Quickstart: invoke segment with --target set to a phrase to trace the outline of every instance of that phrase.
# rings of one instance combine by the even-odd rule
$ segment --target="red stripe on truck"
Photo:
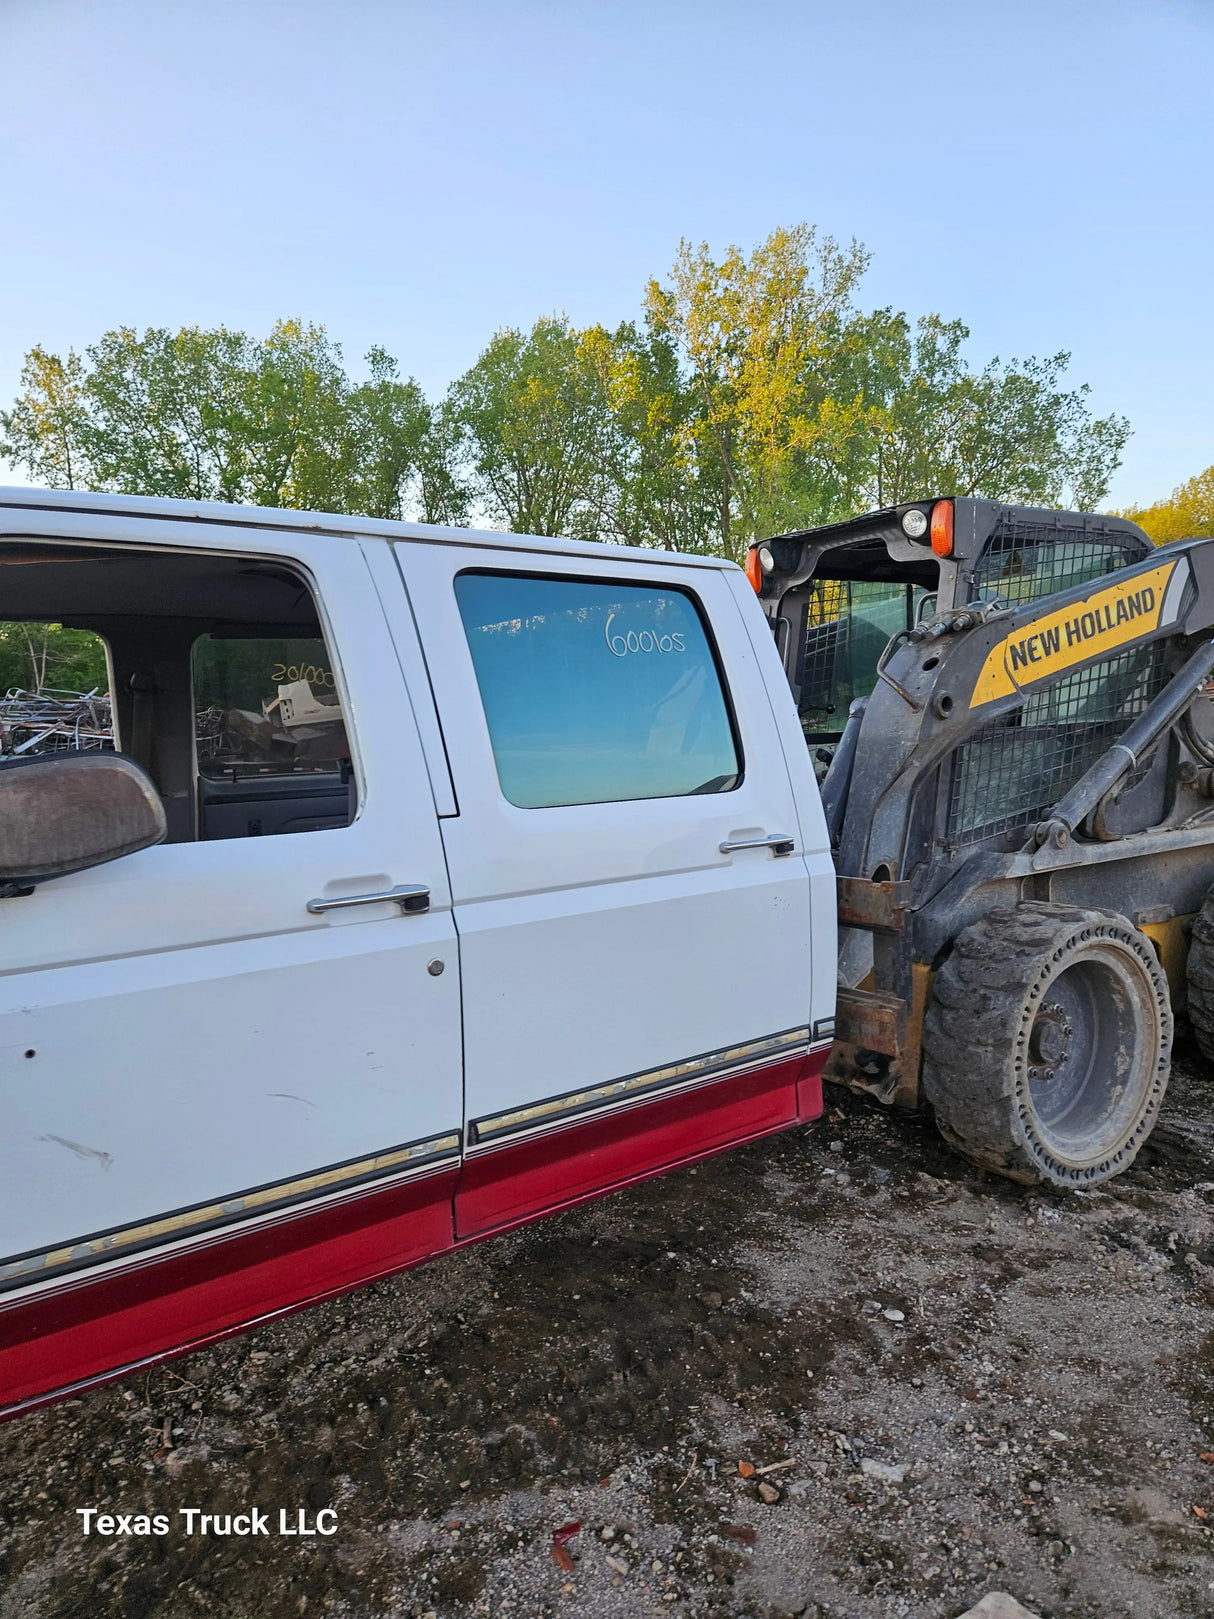
[[[447,1170],[329,1207],[297,1214],[249,1231],[239,1231],[168,1254],[149,1254],[120,1270],[94,1277],[79,1274],[51,1291],[13,1301],[0,1310],[0,1415],[140,1366],[155,1363],[417,1263],[452,1246],[451,1203],[458,1171],[454,1164]]]
[[[11,1417],[79,1390],[153,1365],[405,1269],[460,1246],[817,1116],[822,1112],[821,1076],[826,1047],[779,1063],[479,1155],[455,1167],[317,1209],[298,1211],[249,1231],[228,1231],[166,1254],[152,1253],[100,1275],[80,1275],[0,1306],[0,1417]],[[451,1224],[454,1201],[459,1237]]]
[[[559,1128],[532,1138],[481,1153],[465,1161],[456,1200],[457,1237],[472,1238],[637,1180],[662,1169],[787,1126],[820,1113],[823,1052],[795,1057],[636,1107]],[[799,1082],[808,1084],[806,1112],[802,1115]],[[806,1070],[816,1065],[816,1073],[806,1081]]]

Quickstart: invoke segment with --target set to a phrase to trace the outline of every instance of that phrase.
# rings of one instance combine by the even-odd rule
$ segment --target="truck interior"
[[[56,625],[93,632],[106,646],[116,746],[150,775],[164,804],[170,842],[277,834],[345,826],[356,813],[356,785],[331,657],[308,584],[287,565],[236,556],[12,540],[0,546],[0,621]]]

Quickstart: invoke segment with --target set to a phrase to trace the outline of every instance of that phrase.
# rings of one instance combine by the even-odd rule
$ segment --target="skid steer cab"
[[[1084,1187],[1111,1177],[1131,1163],[1156,1122],[1169,1074],[1174,1009],[1186,1006],[1201,1050],[1214,1060],[1214,710],[1206,685],[1214,664],[1214,539],[1159,546],[1126,519],[954,498],[915,502],[753,545],[746,570],[766,610],[819,775],[838,878],[840,941],[836,1039],[826,1076],[899,1106],[930,1104],[945,1138],[981,1165],[1014,1179]]]

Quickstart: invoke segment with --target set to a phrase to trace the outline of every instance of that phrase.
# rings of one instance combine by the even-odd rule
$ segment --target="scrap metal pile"
[[[108,749],[114,746],[110,697],[96,690],[86,693],[49,689],[36,693],[13,687],[0,702],[0,756],[30,756],[62,751]]]
[[[218,766],[255,762],[278,767],[310,762],[336,760],[348,754],[341,707],[334,701],[317,700],[306,683],[278,687],[278,698],[264,703],[262,713],[212,706],[196,711],[196,734],[199,759]],[[13,687],[0,701],[0,757],[36,756],[65,751],[112,749],[115,744],[110,696],[95,690],[85,693],[46,688],[36,693]]]
[[[291,768],[329,764],[349,755],[342,707],[335,698],[317,697],[306,680],[278,685],[276,698],[262,700],[261,711],[241,708],[199,710],[196,716],[198,757],[221,767],[250,762],[264,768]]]

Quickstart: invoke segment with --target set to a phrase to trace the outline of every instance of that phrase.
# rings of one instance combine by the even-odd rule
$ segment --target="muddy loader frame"
[[[1020,508],[961,498],[907,504],[826,528],[775,537],[752,548],[747,569],[765,607],[816,759],[838,872],[840,941],[836,1042],[827,1076],[901,1107],[930,1103],[946,1136],[980,1163],[1015,1178],[1072,1185],[1099,1181],[1127,1167],[1153,1125],[1169,1072],[1173,1009],[1188,1002],[1198,1036],[1214,1054],[1214,905],[1201,921],[1214,879],[1214,706],[1204,687],[1214,668],[1214,539],[1154,546],[1136,525],[1117,518]]]

